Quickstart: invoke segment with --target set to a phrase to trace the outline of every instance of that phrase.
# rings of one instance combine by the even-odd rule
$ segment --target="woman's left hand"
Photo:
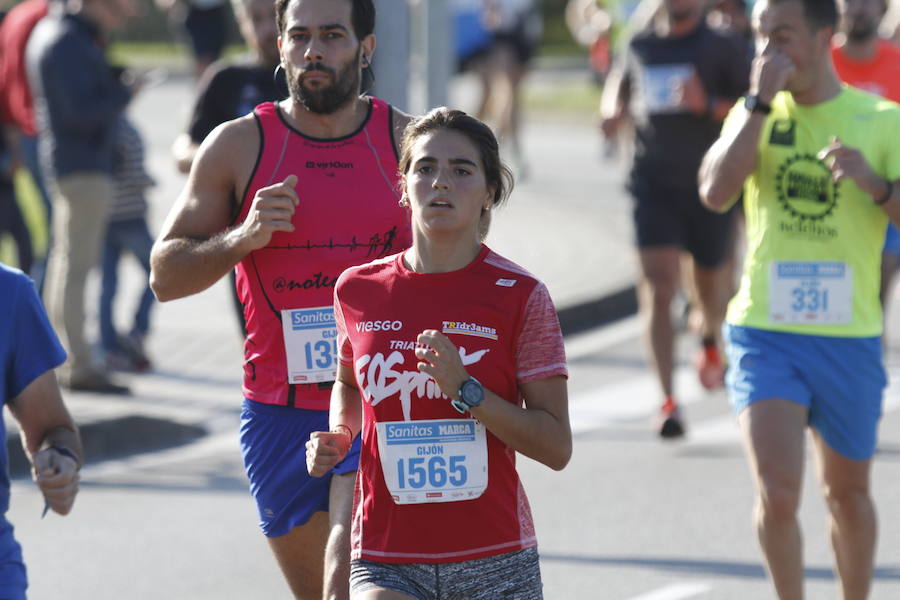
[[[461,386],[469,377],[460,357],[459,350],[448,337],[436,330],[425,330],[417,336],[417,341],[422,347],[415,348],[415,357],[420,360],[417,365],[418,370],[432,376],[444,394],[453,400],[458,399],[459,390]]]

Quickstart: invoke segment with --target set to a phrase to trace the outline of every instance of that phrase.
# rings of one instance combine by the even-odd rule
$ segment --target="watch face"
[[[461,387],[460,393],[463,401],[470,406],[478,406],[482,402],[484,395],[484,390],[480,383],[479,383],[473,379],[468,379]]]

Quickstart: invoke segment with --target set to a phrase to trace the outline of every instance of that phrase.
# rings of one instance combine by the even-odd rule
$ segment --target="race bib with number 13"
[[[337,347],[337,334],[332,306],[314,308],[282,310],[282,320],[289,384],[302,384],[334,381],[338,362]]]

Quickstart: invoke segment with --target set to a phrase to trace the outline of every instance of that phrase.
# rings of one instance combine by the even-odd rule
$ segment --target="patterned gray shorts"
[[[393,590],[407,595],[416,600],[543,600],[538,551],[535,547],[523,550],[469,561],[438,564],[410,563],[391,563],[352,560],[350,578],[351,594],[378,588]]]

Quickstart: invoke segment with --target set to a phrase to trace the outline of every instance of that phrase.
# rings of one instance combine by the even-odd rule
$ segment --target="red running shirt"
[[[0,27],[0,105],[4,122],[13,123],[29,136],[37,135],[32,97],[26,71],[25,50],[28,39],[35,26],[48,13],[49,7],[47,0],[27,0],[11,9]]]
[[[405,268],[400,254],[345,271],[335,289],[335,311],[342,364],[353,368],[363,401],[362,449],[353,517],[352,557],[383,562],[408,563],[438,563],[463,561],[534,547],[537,543],[529,504],[515,469],[515,452],[488,431],[486,435],[487,485],[480,497],[446,501],[464,494],[447,486],[447,481],[475,475],[472,463],[437,444],[404,441],[414,459],[390,458],[383,463],[378,429],[398,423],[408,431],[428,430],[430,420],[474,420],[455,411],[430,376],[417,372],[414,351],[416,336],[427,328],[443,332],[458,347],[467,371],[488,389],[513,404],[522,405],[521,384],[555,376],[567,376],[564,347],[556,313],[545,285],[516,265],[484,247],[476,259],[465,268],[451,273],[421,274]],[[398,503],[405,492],[393,493],[386,484],[384,463],[410,491],[433,479],[446,491],[425,493],[430,499],[417,503]]]
[[[294,232],[276,232],[267,246],[250,253],[236,266],[236,289],[243,307],[246,326],[243,393],[247,399],[263,403],[294,406],[305,409],[328,410],[331,382],[289,370],[283,319],[292,319],[295,309],[310,309],[310,316],[298,317],[297,333],[305,333],[300,319],[317,319],[320,324],[332,324],[333,289],[339,275],[347,268],[403,250],[411,244],[410,218],[398,204],[398,159],[393,141],[392,108],[381,100],[369,98],[369,114],[358,131],[339,139],[312,139],[289,126],[275,103],[264,103],[253,109],[261,136],[261,150],[236,222],[246,220],[256,190],[283,181],[288,175],[296,174],[299,203],[293,218]],[[330,372],[337,364],[337,347],[333,338],[298,342],[299,350],[292,353],[292,362],[323,366]]]
[[[878,45],[875,57],[871,60],[862,62],[849,59],[840,47],[832,47],[832,57],[837,72],[841,80],[850,85],[895,102],[900,102],[900,48],[885,40],[881,40]]]

